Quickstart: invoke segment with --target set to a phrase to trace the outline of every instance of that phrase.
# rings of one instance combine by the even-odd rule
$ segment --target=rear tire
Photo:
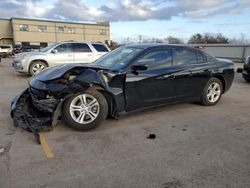
[[[65,121],[66,125],[74,129],[82,131],[87,131],[95,128],[99,126],[104,119],[106,119],[108,112],[108,106],[106,98],[98,91],[93,89],[89,89],[81,93],[76,94],[67,99],[64,104],[63,109],[63,120]]]
[[[201,103],[206,106],[211,106],[217,104],[221,97],[223,92],[223,87],[222,83],[219,79],[215,78],[210,78],[207,83],[205,87],[203,89],[201,99]]]
[[[49,66],[44,62],[40,61],[35,61],[31,63],[29,70],[30,75],[32,75],[32,76],[37,74],[41,72],[43,70]]]

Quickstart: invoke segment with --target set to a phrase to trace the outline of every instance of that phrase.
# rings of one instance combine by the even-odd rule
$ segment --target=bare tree
[[[230,43],[233,44],[248,44],[250,42],[248,38],[247,38],[245,34],[241,33],[239,38],[235,38],[235,37],[230,40]]]
[[[209,33],[207,33],[203,35],[199,33],[192,35],[189,40],[188,43],[191,44],[225,44],[229,43],[230,39],[224,36],[220,33],[215,34]]]
[[[182,44],[185,42],[181,39],[176,37],[170,36],[168,36],[165,40],[167,43],[172,44]]]

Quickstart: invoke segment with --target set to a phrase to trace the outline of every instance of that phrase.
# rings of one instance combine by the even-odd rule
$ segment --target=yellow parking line
[[[53,158],[54,156],[54,155],[51,150],[43,133],[39,133],[39,136],[41,144],[43,148],[45,154],[47,158]]]

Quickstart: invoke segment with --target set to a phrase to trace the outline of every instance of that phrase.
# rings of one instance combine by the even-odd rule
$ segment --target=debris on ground
[[[0,148],[0,154],[2,154],[6,151],[5,150],[2,146],[2,148]]]
[[[156,137],[156,135],[154,134],[148,134],[150,135],[146,138],[151,139],[155,139]]]

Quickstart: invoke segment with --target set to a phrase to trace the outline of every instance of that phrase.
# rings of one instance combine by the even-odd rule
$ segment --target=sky
[[[143,38],[159,38],[163,39],[169,36],[174,36],[187,41],[190,36],[196,33],[221,33],[227,37],[232,38],[239,38],[243,35],[250,40],[250,0],[0,0],[0,18],[8,18],[15,17],[32,18],[84,22],[110,21],[111,29],[111,39],[115,41],[121,42],[129,40],[137,40],[140,34]]]

